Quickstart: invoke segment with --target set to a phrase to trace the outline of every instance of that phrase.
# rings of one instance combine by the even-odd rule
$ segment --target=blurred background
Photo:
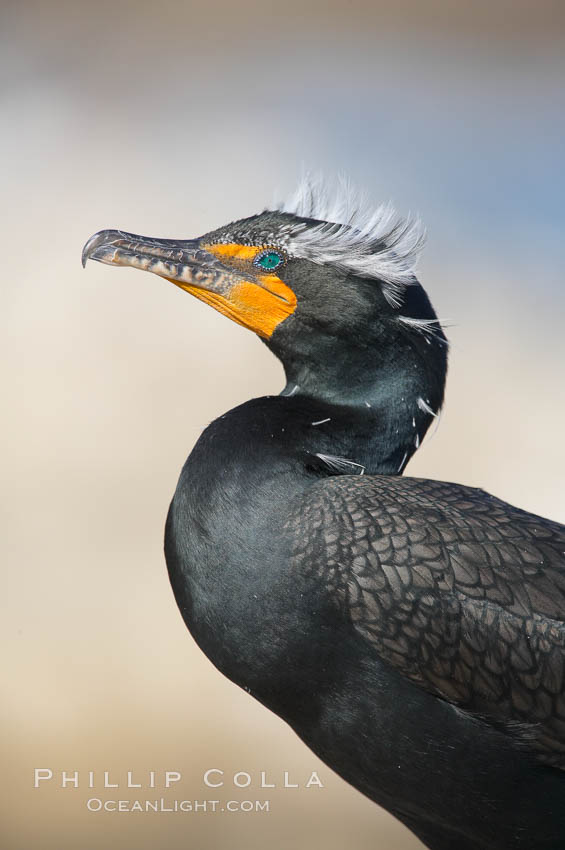
[[[190,237],[256,211],[292,191],[303,167],[347,174],[377,202],[391,199],[402,213],[419,212],[430,234],[419,273],[441,318],[449,320],[452,351],[446,404],[440,427],[409,466],[408,473],[478,485],[524,508],[563,521],[565,517],[564,464],[564,262],[565,8],[559,0],[480,0],[476,2],[272,2],[109,2],[2,2],[0,17],[3,304],[4,545],[1,818],[3,849],[101,850],[301,848],[415,850],[422,845],[397,822],[349,787],[314,757],[284,723],[222,677],[199,651],[184,627],[170,591],[162,550],[164,517],[183,461],[206,423],[245,399],[282,389],[282,369],[257,338],[156,276],[79,262],[83,244],[96,229],[116,227],[153,236]],[[268,813],[90,813],[85,802],[91,797],[271,800]],[[61,771],[110,771],[123,784],[119,791],[59,788]],[[173,792],[124,789],[126,770],[143,776],[168,769],[183,773]],[[201,779],[206,768],[223,768],[229,784],[211,794]],[[301,786],[316,769],[325,788],[282,789],[285,769]],[[242,769],[255,778],[251,789],[233,789],[229,777]],[[55,780],[33,789],[33,768],[52,768]],[[266,792],[257,788],[261,769],[280,787]]]

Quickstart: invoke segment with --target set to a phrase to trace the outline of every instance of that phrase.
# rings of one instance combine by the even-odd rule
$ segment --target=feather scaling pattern
[[[341,604],[357,630],[380,657],[418,685],[467,710],[490,719],[523,736],[544,762],[565,768],[565,527],[520,510],[478,489],[437,481],[383,476],[343,477],[327,479],[309,490],[286,525],[294,536],[293,562],[296,570],[311,572]]]

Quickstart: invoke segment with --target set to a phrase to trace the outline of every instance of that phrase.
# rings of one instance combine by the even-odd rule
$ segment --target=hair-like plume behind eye
[[[322,264],[330,263],[359,276],[376,278],[382,282],[384,295],[393,308],[401,305],[404,287],[414,282],[415,265],[426,235],[419,219],[411,217],[402,220],[390,205],[382,205],[375,209],[368,202],[364,193],[358,193],[346,178],[339,178],[332,189],[328,190],[326,180],[305,175],[292,198],[278,206],[279,210],[303,218],[318,220],[318,224],[306,227],[302,222],[288,233],[288,253]]]

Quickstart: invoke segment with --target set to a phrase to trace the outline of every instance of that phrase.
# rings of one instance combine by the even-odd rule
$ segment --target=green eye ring
[[[286,259],[284,255],[278,250],[267,248],[257,254],[253,260],[254,265],[264,271],[272,271],[278,268],[284,264]]]

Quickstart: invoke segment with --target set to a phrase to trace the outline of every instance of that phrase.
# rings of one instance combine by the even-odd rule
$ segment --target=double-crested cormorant
[[[394,814],[433,850],[565,848],[565,527],[517,509],[477,488],[400,476],[443,403],[448,344],[429,300],[412,270],[421,239],[418,228],[379,210],[373,215],[356,206],[344,189],[340,204],[330,208],[320,187],[305,181],[291,205],[238,221],[193,240],[150,239],[111,229],[95,234],[85,246],[83,259],[144,269],[166,278],[259,335],[284,365],[287,383],[281,395],[250,400],[207,426],[184,466],[168,515],[165,548],[170,579],[179,608],[192,635],[218,669],[287,721],[315,753],[347,781]]]

